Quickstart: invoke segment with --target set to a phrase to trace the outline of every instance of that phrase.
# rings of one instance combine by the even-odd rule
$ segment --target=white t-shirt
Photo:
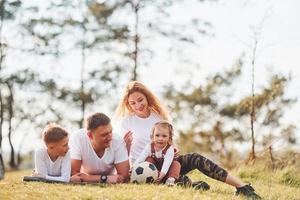
[[[124,142],[121,138],[113,137],[110,147],[106,148],[103,156],[100,159],[93,148],[89,138],[85,130],[82,129],[75,133],[74,133],[70,141],[70,146],[71,158],[82,161],[81,171],[90,175],[110,175],[115,173],[115,164],[117,164],[128,160],[128,155],[126,147]]]
[[[167,173],[171,165],[174,158],[174,147],[172,146],[170,146],[166,152],[164,156],[164,161],[161,170],[164,174],[168,174]],[[134,165],[138,164],[145,161],[147,157],[150,157],[151,155],[151,144],[147,144],[146,146],[140,155],[135,162]],[[162,154],[163,150],[155,151],[155,156],[158,158],[162,158]]]
[[[68,152],[64,157],[60,156],[53,162],[49,156],[46,148],[42,148],[35,151],[35,171],[42,175],[43,175],[49,180],[61,181],[65,182],[69,182],[71,173],[71,163],[70,152]]]
[[[133,114],[126,117],[121,121],[121,128],[120,132],[123,136],[127,131],[131,130],[133,133],[133,140],[130,151],[129,155],[130,162],[134,164],[135,161],[139,156],[142,152],[146,145],[150,143],[151,141],[151,131],[155,123],[156,123],[162,120],[161,119],[156,113],[152,112],[151,113],[148,118],[141,118],[136,115]]]

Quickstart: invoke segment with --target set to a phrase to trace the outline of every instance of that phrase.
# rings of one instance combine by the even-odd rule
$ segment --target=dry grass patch
[[[220,182],[211,179],[197,172],[190,173],[190,176],[195,180],[203,180],[207,182],[211,185],[211,189],[208,191],[197,191],[190,188],[187,189],[179,187],[168,187],[161,185],[145,185],[125,184],[113,185],[104,187],[100,185],[83,185],[61,184],[54,184],[34,182],[23,182],[22,177],[29,174],[29,171],[20,171],[16,172],[11,172],[7,173],[5,179],[0,182],[0,199],[49,199],[78,199],[121,200],[200,200],[240,200],[245,198],[233,196],[235,190],[234,188]],[[300,192],[299,187],[296,187],[283,183],[275,178],[266,179],[273,173],[268,174],[264,174],[264,171],[254,175],[248,174],[243,177],[246,181],[251,182],[260,195],[264,197],[264,199],[277,200],[300,200]],[[236,176],[240,173],[244,174],[243,170],[233,172]],[[248,172],[252,172],[249,168]],[[280,177],[280,173],[278,173],[278,177]],[[259,176],[265,176],[261,178],[261,180]]]

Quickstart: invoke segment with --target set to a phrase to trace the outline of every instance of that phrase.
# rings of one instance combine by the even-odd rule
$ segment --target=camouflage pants
[[[180,175],[184,175],[191,171],[195,169],[198,169],[199,171],[212,178],[220,181],[225,182],[228,172],[224,169],[220,167],[216,164],[210,160],[197,153],[188,153],[190,154],[180,155],[177,159],[177,161],[181,164],[181,168]]]

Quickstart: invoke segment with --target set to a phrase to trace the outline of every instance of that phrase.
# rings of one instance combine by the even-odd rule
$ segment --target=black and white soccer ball
[[[153,164],[149,162],[143,162],[134,166],[133,166],[131,174],[131,182],[134,183],[142,184],[145,183],[152,183],[157,180],[158,176],[158,171],[154,164]]]

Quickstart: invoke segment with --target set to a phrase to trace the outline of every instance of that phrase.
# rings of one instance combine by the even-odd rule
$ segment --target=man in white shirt
[[[113,137],[111,123],[109,117],[102,113],[95,113],[87,118],[86,123],[86,130],[80,130],[74,134],[70,141],[71,163],[71,169],[72,177],[80,177],[80,180],[84,182],[91,182],[108,183],[110,184],[127,182],[129,178],[129,164],[128,155],[124,141],[121,138]]]

